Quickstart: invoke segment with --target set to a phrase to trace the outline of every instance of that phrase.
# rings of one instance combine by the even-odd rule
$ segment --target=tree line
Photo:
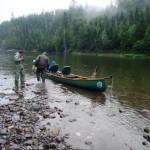
[[[116,4],[111,4],[104,10],[98,10],[87,5],[85,7],[77,5],[75,1],[73,0],[71,5],[69,9],[65,10],[61,9],[55,11],[47,12],[43,12],[40,14],[33,14],[16,18],[12,16],[11,20],[0,23],[0,48],[7,49],[23,49],[31,51],[35,50],[37,51],[44,50],[50,52],[89,52],[93,53],[108,52],[113,52],[136,53],[140,53],[150,55],[150,4],[149,0],[117,0]]]

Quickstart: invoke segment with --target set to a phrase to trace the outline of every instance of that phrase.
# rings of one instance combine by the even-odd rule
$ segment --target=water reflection
[[[91,103],[93,107],[96,107],[98,105],[105,105],[106,99],[106,98],[105,94],[101,93],[99,93],[99,94],[92,97],[91,99]]]
[[[98,105],[105,105],[106,99],[106,97],[104,93],[101,93],[97,91],[90,91],[85,89],[81,89],[76,87],[73,87],[66,85],[59,84],[60,86],[60,87],[62,91],[60,92],[65,93],[71,93],[73,96],[73,94],[78,95],[83,95],[81,96],[88,98],[86,99],[90,99],[92,107],[94,107]],[[52,82],[55,84],[57,84],[59,83]]]

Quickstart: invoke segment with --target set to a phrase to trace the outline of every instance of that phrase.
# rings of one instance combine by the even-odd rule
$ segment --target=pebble
[[[87,145],[91,145],[93,143],[90,141],[85,141],[86,146]]]

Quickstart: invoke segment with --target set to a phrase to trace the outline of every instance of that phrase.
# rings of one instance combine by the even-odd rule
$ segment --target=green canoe
[[[69,85],[77,87],[86,89],[91,90],[103,92],[106,91],[107,87],[107,84],[105,79],[111,78],[111,76],[106,78],[96,78],[92,79],[92,78],[82,76],[74,74],[70,74],[71,70],[70,66],[65,66],[62,71],[63,72],[57,71],[58,69],[58,65],[56,65],[54,66],[49,70],[50,72],[46,74],[46,78],[50,79],[56,82]]]

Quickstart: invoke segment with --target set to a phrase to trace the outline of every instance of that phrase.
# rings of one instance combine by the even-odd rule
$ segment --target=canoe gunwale
[[[62,75],[50,73],[47,74],[50,76],[54,76],[52,77],[60,78],[68,80],[78,80],[87,81],[85,80],[90,81],[94,81],[105,80],[105,78],[94,78],[94,79],[82,76],[73,74],[67,75]]]

